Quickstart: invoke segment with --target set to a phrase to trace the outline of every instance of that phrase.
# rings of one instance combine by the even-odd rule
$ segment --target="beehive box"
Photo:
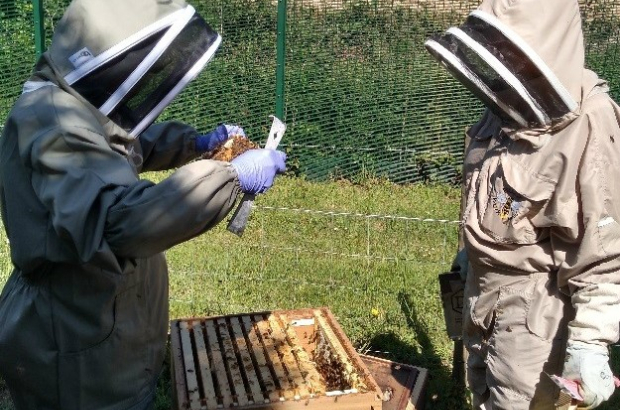
[[[235,407],[241,409],[296,409],[317,410],[323,409],[378,410],[382,407],[382,391],[328,309],[327,308],[278,311],[176,320],[171,322],[172,373],[175,407],[179,410],[208,410]]]
[[[395,362],[367,355],[360,355],[361,359],[367,366],[383,393],[382,397],[383,403],[382,410],[423,410],[425,405],[425,395],[428,378],[428,370],[419,367]]]

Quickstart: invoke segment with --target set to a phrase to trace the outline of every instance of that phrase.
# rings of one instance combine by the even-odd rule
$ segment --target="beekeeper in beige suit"
[[[584,67],[584,46],[578,0],[485,0],[461,25],[426,43],[428,51],[488,107],[481,120],[468,131],[471,138],[465,161],[466,204],[463,219],[469,266],[466,282],[466,317],[464,321],[464,341],[468,351],[468,382],[477,409],[552,409],[558,392],[545,373],[560,375],[579,382],[585,397],[584,406],[596,407],[609,398],[614,389],[608,356],[608,345],[617,341],[620,306],[620,108],[610,99],[606,82]]]
[[[284,168],[285,154],[273,150],[257,149],[246,152],[229,163],[194,159],[240,130],[223,124],[204,136],[189,126],[175,122],[152,124],[158,115],[201,70],[213,56],[222,39],[193,9],[182,0],[74,0],[56,27],[50,48],[41,58],[9,116],[0,139],[0,200],[2,218],[10,243],[13,272],[0,296],[0,373],[6,381],[17,410],[136,410],[152,408],[156,381],[163,365],[168,326],[168,274],[163,251],[210,229],[228,214],[240,193],[263,193]],[[141,171],[178,168],[158,184],[137,177]],[[200,109],[219,102],[195,99]],[[208,255],[212,251],[207,243],[201,251]]]

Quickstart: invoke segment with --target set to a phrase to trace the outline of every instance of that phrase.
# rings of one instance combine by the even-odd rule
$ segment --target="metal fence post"
[[[276,79],[276,116],[284,121],[284,105],[285,83],[285,60],[286,46],[285,48],[286,32],[287,6],[286,0],[278,0],[277,35],[277,56]]]
[[[45,38],[44,15],[43,0],[33,0],[33,19],[34,25],[35,47],[37,58],[45,51]]]

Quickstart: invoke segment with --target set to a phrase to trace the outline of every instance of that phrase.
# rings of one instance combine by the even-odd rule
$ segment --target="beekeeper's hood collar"
[[[135,138],[150,125],[179,92],[201,71],[214,54],[221,42],[221,38],[196,12],[193,7],[180,0],[73,0],[56,27],[52,42],[47,54],[59,73],[71,87]]]
[[[517,132],[525,130],[530,133],[544,133],[567,124],[577,116],[582,96],[582,81],[584,73],[584,48],[578,0],[484,0],[478,9],[470,14],[463,26],[450,28],[444,35],[428,40],[425,46],[450,72],[502,119],[507,127]]]

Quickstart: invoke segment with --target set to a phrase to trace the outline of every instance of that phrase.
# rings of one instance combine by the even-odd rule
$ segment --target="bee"
[[[501,192],[495,194],[492,198],[493,206],[496,213],[500,218],[503,224],[509,224],[518,213],[522,206],[521,202],[515,200],[509,196],[505,192]]]

